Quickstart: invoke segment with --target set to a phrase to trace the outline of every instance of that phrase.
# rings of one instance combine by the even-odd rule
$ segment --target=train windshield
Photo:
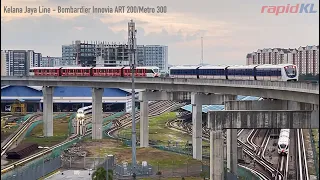
[[[285,148],[287,146],[284,144],[280,144],[280,148]]]
[[[286,73],[288,77],[295,77],[296,75],[296,66],[286,66],[285,69]]]
[[[159,71],[159,69],[153,69],[154,73],[158,73]]]

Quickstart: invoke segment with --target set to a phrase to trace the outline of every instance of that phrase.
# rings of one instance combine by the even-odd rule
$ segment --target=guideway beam
[[[54,88],[52,87],[44,86],[42,90],[43,94],[43,133],[45,137],[49,137],[53,136],[53,92]]]
[[[302,110],[298,111],[292,110],[252,110],[248,111],[242,110],[243,111],[231,110],[224,111],[210,111],[208,114],[208,121],[213,121],[212,126],[208,128],[217,129],[242,129],[246,128],[255,129],[308,129],[319,129],[319,110],[313,110],[315,111],[307,110]]]
[[[267,110],[274,110],[289,109],[292,111],[287,111],[293,113],[292,109],[293,110],[309,110],[308,112],[312,114],[312,118],[318,119],[318,116],[317,112],[313,112],[310,110],[318,110],[318,106],[310,104],[281,100],[264,100],[260,101],[225,101],[225,111],[215,111],[218,113],[223,112],[227,112],[229,110]],[[251,128],[247,125],[252,125],[251,120],[255,123],[256,120],[248,118],[248,121],[240,119],[239,121],[228,121],[228,119],[233,118],[240,118],[245,117],[238,114],[237,115],[233,114],[226,115],[222,115],[218,117],[212,112],[208,112],[208,125],[210,129],[210,175],[210,179],[214,179],[217,176],[223,178],[223,171],[217,171],[217,169],[214,169],[213,165],[220,166],[224,164],[219,160],[213,157],[214,152],[221,150],[223,150],[222,146],[214,146],[212,142],[217,141],[217,136],[214,137],[213,134],[220,131],[225,128],[232,128],[235,122],[239,124],[243,121],[250,122],[245,125],[245,128]],[[227,167],[232,174],[237,175],[237,159],[238,159],[236,150],[237,150],[237,129],[227,129]],[[220,118],[224,122],[217,124],[218,123],[211,118]],[[287,116],[282,116],[282,118],[290,121],[290,116],[291,118],[294,116],[289,115]],[[251,112],[249,111],[230,111],[228,112]],[[278,113],[279,119],[274,122],[281,122],[281,118]],[[272,116],[268,116],[272,119],[275,118]],[[252,118],[258,115],[254,115],[250,117]],[[280,112],[279,110],[274,112]],[[301,117],[295,117],[298,119]],[[264,118],[266,116],[261,116]],[[225,117],[227,119],[225,122]],[[265,121],[264,119],[260,121]],[[269,112],[265,111],[263,112]]]
[[[192,122],[193,126],[192,135],[193,157],[193,158],[198,160],[202,160],[202,105],[204,105],[223,104],[225,100],[233,100],[237,97],[233,95],[212,94],[194,93],[195,92],[191,93],[192,114]]]
[[[104,90],[103,88],[92,88],[92,139],[102,139],[102,112],[102,97]]]

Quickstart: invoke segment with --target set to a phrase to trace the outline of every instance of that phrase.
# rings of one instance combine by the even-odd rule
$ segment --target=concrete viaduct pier
[[[53,93],[54,89],[53,87],[45,86],[44,86],[42,90],[43,94],[43,133],[45,137],[49,137],[53,136]]]
[[[306,128],[306,129],[313,128],[319,128],[319,114],[318,105],[314,105],[310,104],[279,100],[265,100],[261,101],[230,101],[225,103],[226,109],[225,111],[212,111],[208,112],[208,128],[210,128],[210,180],[222,179],[224,178],[223,159],[223,129],[227,129],[227,166],[233,175],[237,175],[237,129],[249,128],[256,129],[268,129],[266,128],[279,129],[285,128],[289,129]],[[290,109],[288,110],[280,110],[282,109]],[[258,110],[263,109],[265,110]]]
[[[187,100],[191,98],[192,109],[192,113],[193,133],[192,132],[193,158],[195,159],[202,160],[202,105],[223,104],[227,100],[233,100],[237,97],[233,95],[211,94],[198,93],[176,92],[154,91],[145,91],[139,93],[140,109],[140,147],[149,147],[149,140],[148,117],[148,101],[154,101],[169,100],[176,101]]]
[[[92,139],[102,139],[102,98],[104,90],[103,88],[92,88]],[[45,137],[49,137],[53,136],[53,95],[54,87],[46,86],[44,86],[42,91],[43,93],[43,132]]]

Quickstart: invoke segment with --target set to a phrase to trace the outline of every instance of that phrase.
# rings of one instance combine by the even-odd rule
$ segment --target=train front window
[[[282,148],[282,149],[286,147],[286,145],[284,144],[280,144],[280,148]]]
[[[154,73],[158,73],[160,71],[157,69],[153,69]]]
[[[287,66],[285,67],[285,71],[287,75],[288,76],[296,76],[296,67],[294,66]]]

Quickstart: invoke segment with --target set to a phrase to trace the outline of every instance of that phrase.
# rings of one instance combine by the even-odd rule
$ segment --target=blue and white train
[[[171,67],[169,73],[171,78],[185,78],[208,79],[218,79],[239,80],[254,80],[277,81],[298,81],[298,76],[299,76],[296,65],[290,64],[280,64],[276,65],[266,64],[261,65],[249,65],[243,66],[245,65],[233,66],[183,66]]]
[[[287,155],[289,150],[290,134],[290,129],[281,129],[280,132],[278,143],[278,154],[281,155]]]
[[[77,112],[77,117],[79,118],[83,118],[88,114],[92,113],[92,105],[84,107],[78,109]]]

